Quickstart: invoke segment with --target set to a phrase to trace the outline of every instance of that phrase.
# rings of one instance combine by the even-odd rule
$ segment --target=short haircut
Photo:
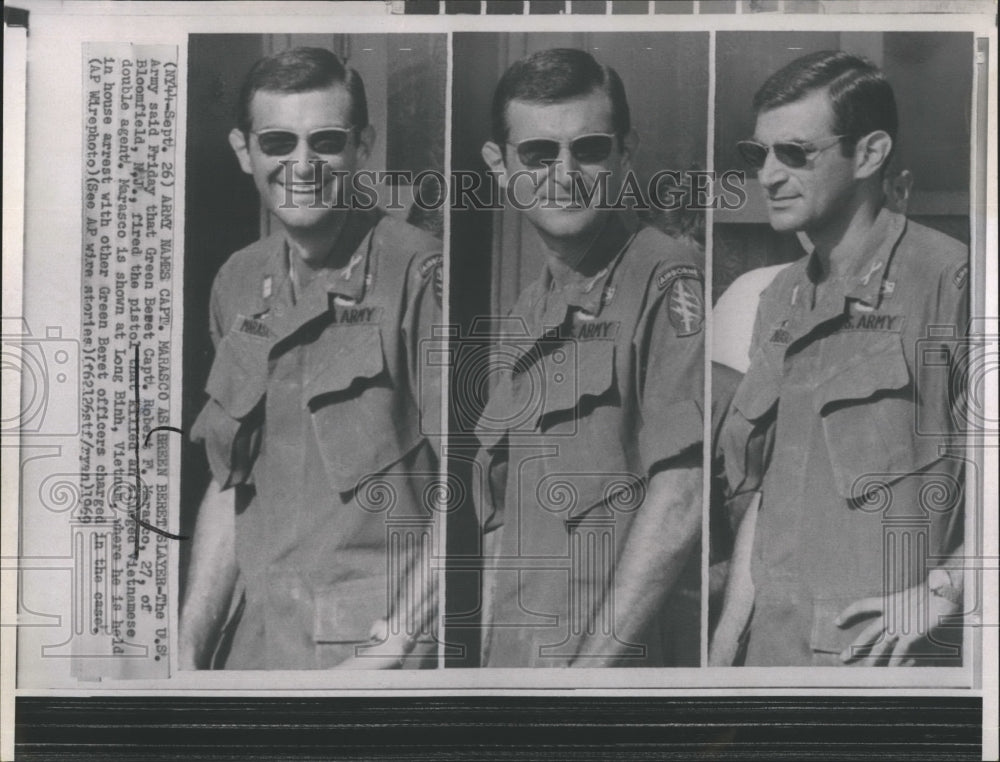
[[[840,51],[821,51],[798,58],[771,76],[756,93],[753,102],[754,111],[758,114],[799,100],[813,91],[828,88],[834,116],[833,130],[836,134],[856,139],[880,129],[890,135],[895,145],[898,128],[897,108],[892,88],[879,68],[865,58]],[[848,145],[842,144],[845,155],[849,155]]]
[[[507,121],[507,106],[513,100],[546,104],[558,103],[599,91],[607,94],[611,104],[613,129],[620,142],[631,130],[630,111],[621,78],[613,68],[598,63],[590,54],[578,49],[555,48],[537,52],[516,62],[507,69],[496,88],[492,105],[492,136],[495,143],[503,149],[509,136],[509,125]]]
[[[345,87],[351,102],[350,122],[352,127],[360,130],[368,125],[368,112],[365,91],[361,77],[355,70],[345,66],[335,54],[325,48],[307,47],[298,47],[289,49],[257,61],[249,72],[240,91],[237,107],[237,127],[246,134],[252,129],[251,103],[255,93],[261,90],[282,93],[299,93],[324,89],[339,84]]]

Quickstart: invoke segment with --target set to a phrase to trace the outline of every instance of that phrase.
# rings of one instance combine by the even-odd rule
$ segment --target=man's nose
[[[565,188],[569,188],[574,174],[579,172],[579,165],[572,153],[568,145],[562,145],[557,160],[551,165],[550,175],[554,182]]]
[[[771,189],[778,186],[787,179],[787,167],[776,158],[773,150],[768,150],[763,165],[758,172],[758,179],[764,189]]]
[[[288,158],[294,162],[293,171],[297,181],[311,181],[318,180],[322,172],[325,163],[320,155],[315,152],[308,144],[307,139],[301,138],[292,153]]]

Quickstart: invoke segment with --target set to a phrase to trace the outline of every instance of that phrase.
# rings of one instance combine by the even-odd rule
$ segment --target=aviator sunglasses
[[[327,127],[310,131],[306,136],[306,141],[311,150],[318,154],[327,155],[338,155],[345,149],[353,129]],[[260,131],[251,131],[257,138],[261,151],[268,156],[282,156],[290,154],[297,147],[299,140],[299,135],[293,131],[278,129],[269,129]]]
[[[531,138],[521,141],[516,144],[507,143],[515,148],[521,164],[530,169],[540,169],[558,160],[562,146],[568,145],[571,154],[576,161],[582,164],[595,164],[604,161],[613,151],[615,136],[611,134],[594,133],[579,136],[568,141],[560,141],[548,138]]]
[[[777,160],[787,167],[798,169],[805,166],[811,157],[822,152],[839,143],[847,135],[835,135],[826,139],[804,143],[792,142],[779,142],[769,145],[750,140],[738,141],[737,147],[743,159],[751,169],[760,170],[764,166],[768,152],[773,151]]]

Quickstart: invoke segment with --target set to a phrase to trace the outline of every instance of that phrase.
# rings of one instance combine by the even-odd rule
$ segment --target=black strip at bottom
[[[661,698],[657,697],[502,697],[308,698],[125,697],[59,698],[20,697],[16,701],[16,760],[34,760],[324,760],[357,759],[434,760],[666,760],[700,758],[719,760],[960,760],[981,758],[982,701],[978,698],[876,697]]]

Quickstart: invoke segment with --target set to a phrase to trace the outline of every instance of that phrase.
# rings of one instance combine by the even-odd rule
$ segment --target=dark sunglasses
[[[346,147],[353,130],[341,128],[321,128],[310,132],[306,136],[306,141],[311,150],[318,154],[327,155],[336,155],[341,153]],[[288,130],[272,129],[251,132],[256,136],[261,151],[268,156],[282,156],[290,154],[297,147],[299,140],[299,134]]]
[[[786,142],[780,142],[769,145],[754,141],[747,140],[738,142],[737,147],[742,157],[749,167],[755,170],[760,170],[764,166],[768,152],[772,150],[778,161],[790,168],[800,168],[805,166],[811,157],[837,144],[847,136],[843,135],[836,135],[825,139],[808,143]]]
[[[557,160],[563,145],[568,145],[571,154],[576,161],[582,164],[597,164],[608,158],[614,147],[615,136],[611,134],[595,133],[579,136],[568,141],[560,141],[548,138],[530,138],[511,145],[515,147],[521,164],[530,169],[539,169]]]

